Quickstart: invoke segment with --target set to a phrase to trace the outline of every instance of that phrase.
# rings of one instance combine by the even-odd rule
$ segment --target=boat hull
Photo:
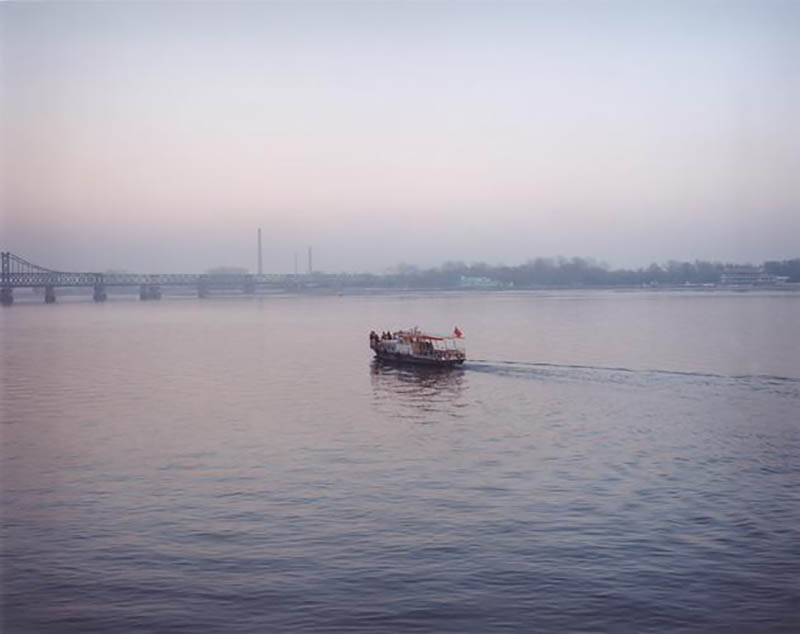
[[[439,367],[454,367],[463,364],[465,360],[464,358],[450,359],[439,359],[396,353],[385,351],[376,350],[375,355],[378,360],[394,363],[412,364]]]

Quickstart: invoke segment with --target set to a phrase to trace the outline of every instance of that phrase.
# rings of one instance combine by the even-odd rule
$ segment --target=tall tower
[[[258,229],[258,275],[263,275],[262,247],[262,232],[260,226]]]
[[[312,248],[310,245],[308,248],[308,272],[309,276],[313,271],[312,260]]]

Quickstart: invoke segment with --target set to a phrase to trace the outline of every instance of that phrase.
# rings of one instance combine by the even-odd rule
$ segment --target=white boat
[[[441,335],[424,332],[415,327],[411,329],[392,332],[385,332],[380,335],[373,330],[370,334],[370,346],[378,359],[386,361],[421,364],[448,367],[463,364],[466,358],[463,334],[456,326],[452,335]]]

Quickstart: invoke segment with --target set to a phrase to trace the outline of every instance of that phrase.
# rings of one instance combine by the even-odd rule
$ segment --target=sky
[[[455,260],[515,265],[537,256],[586,256],[619,267],[638,267],[671,259],[749,262],[800,257],[800,2],[788,1],[574,1],[552,2],[3,3],[0,7],[0,247],[52,269],[93,271],[194,272],[221,265],[256,268],[256,228],[262,227],[265,272],[292,272],[296,252],[303,267],[309,244],[313,249],[315,270],[384,272],[402,262],[428,267]]]

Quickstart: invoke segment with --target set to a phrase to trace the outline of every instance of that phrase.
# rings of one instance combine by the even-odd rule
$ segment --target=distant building
[[[727,267],[721,274],[720,284],[725,285],[744,285],[748,286],[761,285],[772,285],[784,283],[789,279],[784,276],[777,276],[767,273],[762,267],[750,266]]]
[[[502,282],[486,277],[468,276],[461,275],[460,279],[459,286],[463,288],[498,288],[503,286]]]

